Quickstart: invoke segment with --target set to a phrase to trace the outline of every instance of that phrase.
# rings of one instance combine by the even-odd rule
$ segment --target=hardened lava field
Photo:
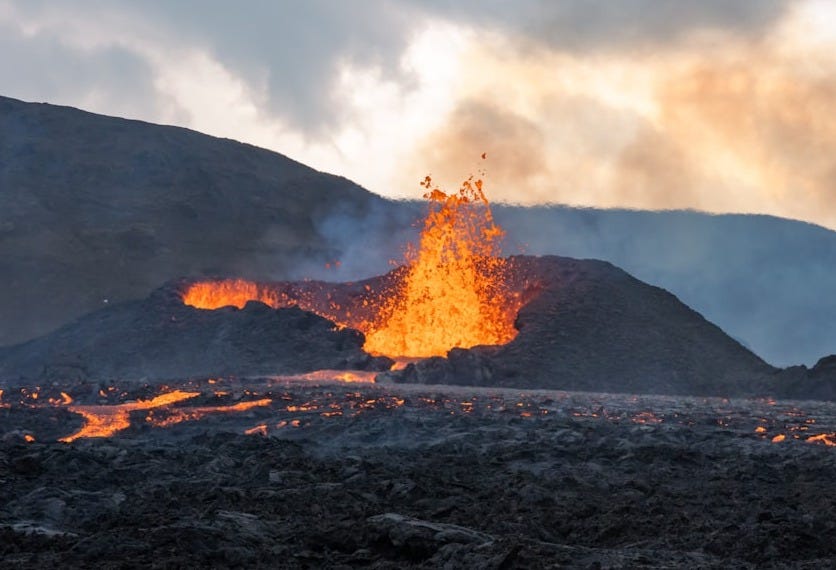
[[[53,565],[112,567],[161,567],[196,562],[209,566],[286,567],[537,567],[556,564],[646,567],[820,567],[836,555],[833,474],[836,463],[836,407],[833,403],[622,395],[498,389],[370,384],[362,376],[331,383],[319,378],[195,381],[161,387],[67,385],[38,390],[7,390],[0,401],[3,431],[0,452],[0,560],[8,567],[32,568]],[[124,422],[106,438],[78,434],[111,410]]]

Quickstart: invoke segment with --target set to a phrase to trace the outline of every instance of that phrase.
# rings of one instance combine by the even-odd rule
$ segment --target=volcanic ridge
[[[507,293],[522,304],[514,319],[515,337],[505,344],[451,349],[446,355],[411,360],[405,367],[390,371],[394,355],[372,355],[363,350],[365,335],[351,326],[364,327],[379,308],[377,304],[405,269],[351,284],[314,281],[249,283],[234,279],[210,281],[181,280],[168,283],[144,300],[116,304],[81,318],[39,339],[0,349],[0,376],[10,384],[29,384],[54,380],[148,381],[152,382],[217,375],[252,376],[301,373],[323,369],[379,371],[378,381],[633,393],[682,394],[731,397],[779,395],[783,397],[834,399],[836,379],[830,357],[811,370],[799,366],[782,371],[772,367],[666,291],[642,282],[607,262],[556,257],[515,256],[507,259]],[[213,288],[221,294],[212,309],[186,305],[191,290]],[[238,299],[231,295],[247,283],[250,287]]]

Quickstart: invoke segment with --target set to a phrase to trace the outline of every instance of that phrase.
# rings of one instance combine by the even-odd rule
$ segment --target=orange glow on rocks
[[[374,383],[376,375],[380,373],[375,371],[345,370],[330,370],[324,369],[300,374],[277,377],[277,380],[295,381],[296,380],[316,382],[318,381],[327,382],[336,381],[346,383]]]
[[[130,413],[136,410],[150,410],[144,420],[153,427],[165,428],[186,421],[198,420],[209,414],[218,413],[239,413],[258,407],[268,406],[273,402],[269,397],[222,406],[202,406],[182,408],[169,408],[173,404],[199,396],[201,392],[190,392],[175,390],[157,396],[151,399],[115,405],[70,405],[67,409],[84,417],[85,425],[77,432],[58,441],[68,443],[81,438],[102,438],[111,436],[130,427],[131,423]],[[164,413],[155,412],[163,409]]]

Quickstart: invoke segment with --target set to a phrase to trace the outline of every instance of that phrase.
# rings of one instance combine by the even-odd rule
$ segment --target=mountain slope
[[[255,278],[280,277],[301,258],[335,256],[331,244],[318,233],[317,222],[336,211],[359,215],[380,199],[345,179],[321,173],[277,153],[183,129],[97,115],[69,108],[27,103],[0,97],[0,276],[0,345],[13,343],[51,330],[73,318],[115,301],[140,298],[170,278],[187,275],[240,274]]]

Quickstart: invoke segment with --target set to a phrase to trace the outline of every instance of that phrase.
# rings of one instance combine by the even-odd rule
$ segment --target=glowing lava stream
[[[73,405],[66,407],[70,411],[81,415],[86,422],[80,430],[58,441],[66,443],[82,438],[98,438],[109,437],[131,426],[130,413],[135,410],[150,410],[167,407],[175,403],[199,396],[200,392],[189,392],[177,390],[156,396],[150,400],[143,400],[115,405]],[[208,406],[170,410],[166,417],[158,419],[150,415],[145,420],[157,427],[166,427],[185,421],[199,419],[210,413],[225,412],[238,412],[261,406],[266,406],[272,403],[272,399],[267,398],[259,400],[242,402],[227,406]]]
[[[517,334],[513,322],[522,302],[507,289],[507,260],[500,256],[500,242],[505,233],[494,221],[480,180],[467,179],[457,193],[447,194],[432,185],[430,176],[422,182],[429,205],[418,246],[407,247],[405,271],[401,272],[390,289],[378,293],[373,304],[376,312],[370,316],[352,318],[352,310],[344,311],[347,323],[335,318],[333,307],[321,307],[309,299],[291,299],[267,286],[238,279],[194,283],[183,294],[183,303],[202,309],[216,309],[231,305],[241,308],[250,300],[256,300],[277,308],[295,305],[330,319],[339,325],[353,327],[366,335],[364,349],[369,353],[394,357],[417,357],[444,356],[453,347],[468,348],[478,345],[499,345],[511,341]]]
[[[267,398],[257,400],[240,402],[227,406],[208,406],[185,408],[180,408],[169,411],[165,417],[161,418],[156,418],[151,415],[145,419],[156,427],[168,427],[184,421],[189,421],[198,420],[211,413],[219,413],[240,412],[252,409],[258,407],[268,406],[272,403],[272,399]]]
[[[130,412],[137,410],[150,409],[168,405],[201,395],[197,392],[186,392],[178,390],[159,395],[149,400],[142,400],[116,405],[86,405],[68,406],[68,410],[83,416],[85,420],[84,426],[77,432],[59,440],[63,442],[70,442],[80,438],[99,437],[111,437],[114,433],[127,429],[130,425]]]

